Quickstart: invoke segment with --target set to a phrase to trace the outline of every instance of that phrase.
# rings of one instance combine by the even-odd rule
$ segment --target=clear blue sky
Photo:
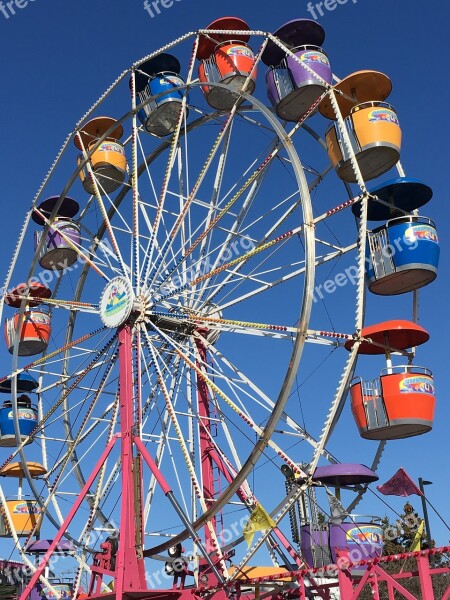
[[[230,0],[223,10],[204,0],[177,0],[152,18],[144,9],[143,0],[29,0],[28,4],[14,14],[4,5],[8,18],[0,11],[1,90],[0,101],[2,187],[0,205],[3,210],[3,229],[0,241],[2,260],[0,275],[3,280],[24,214],[64,139],[81,116],[117,76],[134,61],[182,34],[206,26],[215,18],[228,14],[242,17],[255,29],[271,31],[284,22],[297,17],[311,18],[304,0],[280,3]],[[388,445],[379,472],[381,482],[385,481],[402,465],[415,481],[419,476],[434,482],[427,490],[431,501],[447,518],[450,489],[448,425],[450,418],[448,386],[449,280],[449,238],[447,234],[448,204],[448,140],[449,134],[447,100],[450,89],[447,72],[449,5],[441,0],[422,2],[415,0],[350,0],[342,1],[332,10],[315,11],[328,36],[324,44],[336,75],[342,77],[361,68],[384,71],[394,81],[390,102],[397,108],[403,132],[402,163],[407,175],[422,180],[433,188],[434,198],[421,212],[437,222],[441,245],[440,273],[437,281],[420,293],[420,322],[432,334],[429,343],[420,349],[416,363],[434,370],[437,395],[436,421],[432,433]],[[391,314],[388,302],[382,299],[377,306],[372,297],[368,304],[368,323],[395,317],[410,318],[410,314]],[[431,513],[431,532],[439,544],[448,543],[449,533]],[[361,507],[362,512],[383,515],[387,509],[368,497],[368,505]],[[345,444],[358,433],[352,428],[347,441],[342,437],[342,460],[360,460],[358,456],[351,457]],[[391,498],[390,503],[400,513],[403,499]],[[0,357],[5,373],[8,354],[2,350]],[[338,192],[335,203],[346,199]],[[412,498],[418,510],[420,502]]]

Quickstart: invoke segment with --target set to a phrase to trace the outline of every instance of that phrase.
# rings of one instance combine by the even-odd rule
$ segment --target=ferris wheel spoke
[[[145,340],[149,351],[152,357],[152,361],[156,368],[158,379],[158,385],[159,385],[165,400],[167,409],[180,446],[191,478],[196,490],[197,495],[202,502],[204,502],[200,485],[197,479],[194,467],[190,458],[190,455],[185,442],[181,427],[177,418],[175,409],[171,400],[170,394],[165,384],[163,376],[158,363],[159,363],[157,355],[149,336],[146,331]]]
[[[169,249],[172,245],[186,217],[204,178],[222,142],[226,135],[228,130],[231,126],[234,114],[234,111],[232,111],[225,119],[225,123],[214,142],[206,160],[184,204],[182,209],[173,226],[167,239],[164,243],[162,249],[162,253],[151,273],[149,273],[148,280],[151,285],[158,275],[158,269],[160,264],[164,260]],[[167,184],[169,183],[168,173],[166,174]],[[172,169],[172,164],[169,168]]]
[[[41,420],[36,426],[29,436],[25,437],[18,446],[17,449],[4,464],[4,466],[10,463],[13,458],[18,454],[20,454],[23,461],[24,458],[23,449],[32,440],[32,436],[42,430],[50,420],[50,419],[57,409],[64,404],[67,398],[70,394],[90,371],[92,366],[95,364],[99,357],[103,355],[109,348],[117,337],[113,335],[103,348],[97,354],[88,366],[79,374],[75,380],[75,382],[64,391],[53,406],[45,414]],[[36,499],[42,508],[45,508],[38,491],[26,467],[25,472],[30,486]],[[56,525],[56,522],[51,518],[52,522]],[[69,436],[71,434],[69,428]]]
[[[174,454],[171,449],[170,429],[174,429],[177,435],[175,441],[180,447],[183,455],[186,461],[191,481],[197,497],[204,510],[206,510],[205,499],[191,459],[192,454],[187,447],[179,419],[180,414],[177,406],[179,397],[181,393],[180,386],[180,380],[177,376],[171,379],[170,388],[166,387],[161,375],[159,375],[159,384],[162,388],[166,401],[166,407],[161,419],[162,432],[158,435],[159,443],[157,454],[158,463],[161,463],[166,446],[178,484],[178,488],[183,500],[186,514],[189,514],[188,505],[184,496],[183,486],[178,475],[179,469],[174,462]],[[153,477],[151,483],[149,490],[149,499],[153,496],[155,488],[155,480]],[[155,355],[154,361],[156,365],[158,360],[162,360],[161,355],[158,359]],[[174,398],[173,404],[170,398]],[[182,364],[179,359],[178,364]],[[183,412],[180,416],[184,416]]]
[[[78,268],[82,265],[86,267],[92,267],[93,271],[97,272],[104,280],[109,281],[111,277],[110,272],[117,276],[122,274],[119,263],[111,245],[107,239],[103,240],[99,240],[96,234],[87,229],[82,223],[79,228],[83,234],[81,242],[87,246],[89,255],[83,254],[75,265],[68,268],[64,273],[70,273]],[[96,248],[102,253],[95,252]]]
[[[235,269],[228,273],[222,283],[223,286],[234,274],[240,270],[247,260],[256,254],[289,237],[301,233],[302,226],[279,236],[273,240],[267,241],[269,233],[264,236],[263,240],[258,243],[252,242],[253,249],[247,252],[233,260],[226,262],[218,267],[218,263],[223,261],[224,252],[230,254],[229,243],[232,237],[235,237],[235,233],[232,229],[228,236],[227,240],[218,249],[218,255],[211,261],[210,255],[211,251],[206,255],[201,255],[197,262],[199,272],[206,271],[205,265],[208,265],[210,270],[196,278],[190,285],[195,287],[198,284],[226,270],[230,271],[230,267],[237,265]],[[254,182],[254,187],[250,190],[241,213],[241,218],[248,209],[247,201],[251,201],[257,189],[256,182]],[[247,235],[243,235],[249,226],[241,230],[239,235],[247,239]],[[235,229],[241,219],[238,217],[235,222]],[[220,285],[217,292],[221,291]],[[290,208],[288,214],[292,209]],[[196,268],[194,263],[194,270]]]
[[[171,234],[172,238],[183,221],[183,217],[189,215],[190,204],[194,205],[198,203],[195,194],[211,165],[212,160],[221,140],[221,137],[228,136],[225,140],[225,145],[229,145],[229,137],[231,134],[231,124],[228,128],[228,124],[233,122],[230,115],[225,121],[218,138],[214,141],[212,149],[206,163],[201,172],[200,178],[194,186],[193,190],[189,195],[186,202],[183,203],[183,208],[174,226],[174,230]],[[205,241],[210,231],[218,220],[226,213],[230,214],[231,207],[242,194],[249,185],[248,179],[241,188],[230,201],[226,201],[233,188],[228,193],[223,196],[223,200],[217,206],[215,212],[220,211],[212,220],[207,216],[207,225],[198,225],[196,232],[198,237],[193,239],[191,249],[197,245]],[[267,157],[265,157],[258,168],[252,172],[251,169],[256,162],[256,158],[244,173],[242,181],[246,181],[245,173],[250,172],[250,180],[255,179],[262,168],[266,168]],[[220,159],[216,168],[215,181],[213,189],[217,187],[217,180],[224,167],[223,163]],[[183,251],[183,256],[179,258],[179,262],[186,260],[190,253]],[[204,204],[207,209],[211,210],[211,202]],[[280,142],[276,142],[273,147],[277,147]]]
[[[209,288],[211,292],[205,301],[210,304],[219,293],[225,285],[233,284],[233,294],[237,288],[245,282],[253,280],[258,284],[263,283],[260,276],[267,275],[268,271],[257,272],[258,266],[253,267],[251,272],[244,274],[240,272],[246,261],[256,255],[257,251],[252,251],[241,257],[241,262],[238,258],[230,264],[226,266],[227,275],[217,284],[212,284]],[[305,273],[307,266],[303,267],[286,274],[281,278],[265,283],[257,288],[255,290],[237,298],[234,303],[237,304],[251,297]],[[354,249],[356,245],[353,244],[347,247],[333,247],[336,251],[316,257],[316,266],[320,265],[341,257]],[[285,236],[265,246],[256,246],[255,250],[270,248],[273,243],[284,242]],[[233,303],[223,303],[223,299],[230,295],[230,292],[222,297],[222,301],[220,305],[222,309],[229,308]],[[281,266],[277,266],[269,271],[271,273],[287,269]],[[293,236],[299,232],[289,232],[286,237]],[[259,262],[259,269],[263,265],[267,258]],[[295,266],[300,263],[298,261],[291,263],[290,268]],[[206,274],[203,278],[208,279],[214,275]],[[229,266],[235,267],[229,270]],[[300,265],[305,263],[301,260]]]
[[[147,337],[147,346],[151,354],[158,373],[158,381],[165,399],[167,407],[173,427],[176,433],[178,443],[180,446],[188,469],[192,484],[203,511],[207,511],[207,505],[202,488],[196,474],[187,446],[185,442],[180,424],[177,417],[175,408],[170,398],[169,391],[165,385],[162,375],[159,368],[156,353],[148,336]],[[211,522],[209,521],[207,525],[211,538],[214,542],[220,560],[222,557],[216,534]],[[178,475],[177,469],[174,469],[179,483],[179,487],[184,501],[184,497]],[[185,511],[187,511],[187,506],[185,501]],[[170,442],[168,439],[169,445],[169,453],[170,451]]]
[[[211,222],[207,228],[203,231],[186,251],[186,256],[190,255],[217,224],[230,210],[236,202],[260,175],[261,171],[267,168],[271,163],[279,151],[279,145],[277,144],[271,151],[264,161],[255,169],[242,186],[225,205]]]
[[[154,202],[144,202],[139,195],[139,206],[145,220],[148,232],[148,238],[142,251],[142,265],[139,270],[141,283],[145,285],[149,270],[154,260],[161,256],[161,248],[159,239],[157,234],[159,230],[160,223],[165,228],[164,220],[165,204],[161,198],[158,198],[154,181],[148,163],[145,159],[145,154],[138,131],[137,139],[139,143],[139,148],[144,160],[145,172],[150,186],[151,194],[154,198]],[[155,222],[152,222],[152,217],[148,212],[149,209],[156,212]],[[171,148],[173,148],[174,141],[172,138]]]
[[[247,322],[236,320],[217,318],[199,314],[191,313],[189,316],[194,323],[202,325],[210,325],[217,326],[219,331],[228,331],[232,328],[233,333],[247,333],[251,334],[256,331],[270,331],[285,332],[279,336],[292,339],[292,335],[297,333],[297,328],[283,325],[273,324],[267,324],[251,322]],[[222,329],[221,325],[230,326],[228,329]]]
[[[89,158],[88,152],[85,146],[85,142],[80,131],[76,131],[75,138],[81,149],[83,158],[86,165],[88,176],[92,184],[93,194],[95,196],[103,222],[113,249],[119,263],[122,275],[126,277],[127,273],[124,260],[122,256],[116,236],[110,220],[108,212],[102,198],[105,194],[105,189],[99,189],[99,183]],[[114,206],[114,203],[110,202]],[[108,199],[110,198],[106,195]]]
[[[131,266],[131,271],[133,279],[132,283],[136,294],[140,295],[140,257],[139,246],[140,242],[139,235],[139,188],[138,165],[138,142],[139,130],[137,121],[136,100],[136,85],[135,72],[132,72],[130,79],[130,87],[132,98],[132,112],[133,110],[131,141],[132,161],[131,167],[132,177],[132,211],[133,215],[132,234],[132,253],[130,258]]]
[[[234,268],[228,275],[227,286],[235,286],[226,294],[222,295],[221,300],[217,307],[222,311],[240,303],[279,285],[304,274],[307,268],[302,260],[301,262],[292,262],[290,268],[299,264],[304,264],[301,268],[297,269],[269,282],[263,282],[257,277],[257,273],[246,274],[239,272],[239,265]],[[331,252],[325,255],[317,257],[316,262],[316,267],[338,258],[354,249],[355,245],[351,245],[336,252]],[[252,290],[234,298],[228,302],[223,301],[230,295],[234,295],[237,288],[241,285],[253,279],[258,286]],[[210,285],[210,294],[205,301],[205,303],[212,303],[218,293],[218,291],[214,285]],[[278,266],[270,271],[272,272],[280,271],[286,268]],[[223,285],[222,281],[218,285]]]
[[[162,220],[163,214],[163,210],[166,200],[171,176],[176,159],[178,145],[184,121],[186,104],[186,95],[184,95],[178,116],[176,127],[171,139],[162,187],[157,202],[157,210],[153,227],[153,236],[158,236],[159,230]],[[143,277],[145,282],[151,283],[158,267],[165,260],[167,252],[171,244],[171,240],[176,235],[177,231],[176,225],[180,223],[177,219],[175,227],[162,245],[160,256],[156,258],[151,250],[144,261],[143,270]]]
[[[273,401],[249,378],[233,363],[225,356],[213,345],[208,343],[208,341],[202,336],[202,342],[207,345],[209,353],[216,359],[216,364],[219,365],[219,361],[238,377],[239,386],[238,391],[238,397],[244,395],[266,411],[269,412],[273,410],[275,405]],[[291,433],[297,435],[306,441],[315,449],[319,442],[311,436],[306,430],[289,415],[284,411],[280,418],[289,428],[281,433]],[[336,460],[325,448],[322,455],[333,464]],[[253,390],[254,395],[249,395],[248,389]]]
[[[164,339],[183,360],[201,378],[211,391],[221,398],[236,414],[236,415],[242,419],[244,423],[259,435],[263,433],[262,428],[257,425],[250,417],[246,410],[240,409],[221,388],[219,388],[203,370],[196,364],[195,357],[191,359],[180,347],[177,343],[170,339],[167,335],[152,324],[152,328]],[[294,470],[301,473],[301,471],[278,445],[269,439],[268,445],[281,457],[289,463]]]
[[[264,249],[271,246],[276,240],[280,241],[284,241],[285,237],[300,235],[303,231],[303,226],[298,227],[293,230],[284,233],[273,241],[268,239],[273,233],[299,203],[295,203],[295,205],[291,206],[269,231],[258,242],[254,242],[254,247],[252,251],[241,256],[241,261],[235,259],[234,263],[236,265],[233,270],[228,268],[233,265],[233,262],[225,267],[228,272],[212,295],[207,298],[206,302],[211,302],[214,298],[229,281],[241,270],[245,260],[249,257],[254,256],[260,249]],[[347,253],[356,248],[356,243],[345,247],[336,246],[327,242],[316,239],[316,241],[321,243],[336,250],[337,251],[316,259],[316,266]],[[314,219],[314,223],[318,223],[331,215],[327,213]],[[291,276],[302,273],[298,272]],[[333,215],[336,211],[331,211]],[[289,279],[289,276],[283,280]],[[244,229],[241,233],[245,233]]]
[[[73,462],[74,444],[79,440],[75,439],[70,442],[67,453],[60,457],[56,461],[52,466],[51,470],[47,473],[46,478],[48,485],[48,493],[43,510],[47,513],[49,505],[53,500],[58,498],[61,499],[66,495],[64,488],[64,484],[74,475],[76,468]],[[82,460],[86,458],[86,454],[75,457],[77,461]],[[95,445],[103,436],[103,431],[97,439],[92,440]],[[90,448],[85,452],[92,455],[92,448]],[[62,513],[60,513],[60,524],[61,522]],[[53,479],[50,481],[51,476]]]
[[[195,197],[192,201],[194,205],[195,204],[198,202],[196,198]],[[181,262],[183,259],[183,257],[180,257],[178,260],[178,262]],[[212,206],[209,204],[205,204],[205,207]],[[198,228],[197,231],[201,231],[202,230]],[[190,213],[186,213],[187,215]],[[184,205],[185,207],[185,202]],[[192,197],[192,194],[191,195]]]
[[[201,289],[202,295],[198,297],[202,299],[210,289],[210,285],[208,280],[222,273],[226,274],[219,283],[214,285],[216,289],[212,298],[210,295],[206,302],[211,302],[214,297],[219,294],[232,278],[241,271],[249,259],[256,255],[259,251],[263,251],[270,247],[268,240],[270,234],[267,234],[256,243],[252,236],[252,227],[256,223],[246,224],[243,221],[264,179],[266,172],[264,171],[259,179],[254,181],[240,212],[236,217],[235,222],[229,231],[226,239],[218,253],[211,264],[209,273],[202,273],[195,281],[195,285],[203,283]],[[243,245],[245,241],[246,245],[250,242],[251,249],[240,256],[231,261],[224,258],[226,252],[228,257],[236,252],[236,246],[240,246],[245,250]],[[256,220],[260,221],[268,215],[264,215]],[[209,255],[206,257],[207,265],[210,261]]]
[[[101,327],[72,341],[60,348],[37,359],[21,368],[18,369],[9,375],[0,378],[0,384],[10,380],[27,371],[35,369],[39,366],[56,356],[78,345],[79,345],[101,333],[106,331],[106,327]]]
[[[50,298],[46,300],[46,304],[59,308],[67,310],[80,312],[88,314],[93,314],[98,315],[98,305],[80,302],[69,300],[64,300],[60,298]]]
[[[141,249],[142,257],[145,259],[151,252],[157,256],[161,256],[161,245],[159,240],[154,234],[153,224],[151,222],[151,216],[145,203],[141,202],[139,204],[141,214],[148,229],[148,236],[144,237],[142,233],[140,234],[142,242]],[[142,268],[140,279],[142,285],[145,286],[145,281],[142,274]],[[171,250],[171,261],[175,260],[173,250]],[[164,225],[164,217],[161,218]]]
[[[74,436],[74,431],[77,426],[76,420],[69,421],[69,411],[64,418],[67,425],[67,452],[57,460],[47,474],[47,480],[53,475],[54,479],[50,486],[47,504],[51,500],[62,499],[67,495],[67,488],[75,476],[82,486],[86,481],[80,465],[91,460],[95,448],[99,445],[106,445],[111,441],[118,414],[118,397],[110,409],[105,411],[102,418],[93,418],[93,414],[112,368],[111,364],[104,374],[98,391],[94,395],[83,421],[78,427],[78,431]],[[89,528],[93,513],[106,524],[109,520],[102,512],[99,501],[105,497],[105,489],[103,483],[107,468],[106,462],[100,470],[95,492],[91,493],[87,499],[90,506],[90,516],[85,527]],[[78,542],[82,543],[85,533],[81,532]],[[86,446],[82,454],[78,450],[81,445]],[[112,411],[111,419],[106,420],[105,416]],[[95,421],[90,425],[88,424],[91,420]],[[91,435],[96,430],[96,436]],[[98,430],[101,423],[103,427]]]
[[[94,441],[90,441],[91,447],[88,448],[87,453],[92,452],[92,447],[97,443],[102,440],[107,427],[105,424],[104,429],[98,433],[96,438],[92,438],[92,432],[98,428],[100,419],[97,419],[97,423],[92,425],[83,432],[78,432],[75,439],[73,437],[60,440],[65,444],[70,446],[68,453],[58,458],[54,457],[54,462],[44,478],[48,479],[55,474],[61,473],[61,478],[59,481],[59,485],[63,484],[65,480],[69,478],[74,473],[75,467],[68,469],[68,459],[72,460],[72,447],[74,443],[80,444],[85,442],[88,438]],[[52,437],[45,438],[45,430],[43,430],[43,434],[39,438],[40,442],[54,442],[59,441]],[[50,487],[55,490],[55,494],[60,493],[57,487],[53,484]],[[103,413],[105,417],[112,411],[110,410]],[[76,458],[80,460],[87,455],[84,455]],[[66,472],[63,478],[63,472]],[[52,425],[51,421],[48,425]]]
[[[158,437],[157,448],[155,454],[155,463],[158,468],[161,466],[166,448],[166,441],[171,432],[172,423],[168,409],[165,407],[163,417],[159,416],[159,420],[161,427],[161,431]],[[144,509],[144,526],[147,525],[153,503],[153,500],[157,483],[156,477],[152,474],[147,490]],[[180,379],[174,376],[169,389],[170,397],[176,396],[177,392],[177,388],[180,384]],[[175,373],[178,373],[178,369],[181,362],[180,358],[178,357],[175,366],[174,364]],[[145,420],[143,425],[145,426],[147,420]]]
[[[228,156],[230,137],[232,133],[232,126],[229,127],[224,138],[218,162],[211,198],[209,204],[209,208],[203,227],[208,228],[214,216],[218,209],[218,204],[224,176],[226,163]],[[198,257],[201,262],[211,251],[212,239],[213,235],[203,239],[198,250]],[[182,247],[185,247],[192,242],[192,233],[189,237],[188,242],[186,239],[182,240]],[[226,239],[222,247],[223,249],[228,243]]]
[[[195,288],[196,285],[206,280],[210,279],[223,272],[230,270],[230,268],[236,266],[236,269],[231,271],[226,278],[228,280],[236,273],[238,273],[240,268],[251,258],[260,253],[270,249],[281,242],[285,243],[287,239],[293,236],[296,232],[290,231],[264,244],[255,247],[251,250],[231,260],[211,271],[206,270],[207,261],[205,264],[205,259],[200,259],[194,267],[194,274],[196,269],[199,274],[192,279],[190,278],[186,283],[182,283],[172,291],[163,295],[158,297],[157,301],[166,300],[175,296],[187,288]],[[211,301],[211,296],[207,301]]]

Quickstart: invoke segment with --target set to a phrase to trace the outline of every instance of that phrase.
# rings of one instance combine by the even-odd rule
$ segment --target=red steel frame
[[[224,600],[228,597],[235,600],[242,596],[249,599],[259,596],[261,587],[267,589],[263,595],[269,600],[280,600],[280,588],[275,585],[278,580],[283,588],[283,597],[304,600],[312,596],[329,600],[332,587],[338,587],[341,600],[357,600],[365,585],[370,585],[374,600],[380,600],[379,583],[385,581],[390,600],[394,600],[394,589],[408,600],[415,599],[401,584],[400,580],[417,576],[420,582],[421,600],[435,600],[431,576],[442,573],[450,573],[450,567],[430,568],[429,557],[434,554],[450,552],[450,547],[446,547],[350,563],[342,551],[337,564],[315,569],[302,568],[275,575],[234,581],[228,590],[226,582],[222,585],[214,560],[205,554],[202,563],[208,570],[208,586],[184,588],[184,577],[175,577],[172,589],[160,590],[148,589],[143,554],[143,506],[141,487],[135,479],[141,477],[141,462],[145,461],[163,491],[188,527],[187,519],[181,512],[170,487],[140,438],[140,411],[134,409],[132,330],[130,324],[125,324],[119,330],[120,392],[120,415],[121,431],[112,438],[101,455],[73,506],[19,600],[28,598],[102,467],[116,443],[120,439],[122,468],[121,524],[115,567],[112,571],[107,560],[93,565],[88,598],[152,600],[187,600],[195,596]],[[210,505],[214,499],[214,467],[229,481],[234,475],[212,446],[210,435],[210,401],[208,387],[203,379],[197,374],[197,390],[200,416],[202,417],[200,442],[202,459],[202,473],[204,493]],[[412,557],[417,560],[417,571],[390,575],[381,567],[385,563]],[[276,529],[277,539],[298,565],[302,564],[288,540]],[[114,590],[108,593],[100,593],[103,574],[114,577]],[[199,369],[206,369],[206,350],[204,345],[197,339],[198,363]],[[321,584],[316,583],[315,578],[334,572],[337,581]],[[363,577],[353,578],[349,570],[356,565],[366,565]],[[206,548],[214,548],[209,532],[205,526]],[[282,579],[298,582],[298,587],[286,587],[281,583]],[[444,594],[440,600],[450,600],[450,583]],[[190,531],[194,541],[199,542],[194,531]],[[109,558],[110,554],[104,552],[98,555]],[[241,585],[245,586],[246,592],[242,594]]]
[[[120,368],[119,381],[120,423],[121,431],[112,438],[103,452],[51,544],[21,596],[20,600],[26,600],[30,595],[38,580],[56,549],[58,543],[64,535],[117,441],[120,439],[121,451],[121,519],[115,568],[112,571],[105,559],[92,567],[92,574],[88,597],[104,599],[131,597],[140,599],[168,597],[174,595],[178,598],[186,594],[192,597],[192,590],[152,590],[147,588],[143,544],[143,503],[140,490],[141,486],[136,484],[135,477],[141,477],[141,467],[142,459],[146,462],[162,490],[180,515],[180,510],[170,487],[140,438],[135,432],[140,432],[140,411],[134,409],[132,331],[130,325],[126,324],[119,329],[119,360]],[[212,503],[214,496],[213,461],[209,457],[203,462],[202,471],[205,491]],[[205,423],[209,423],[209,396],[207,386],[199,376],[198,381],[199,407]],[[219,574],[216,566],[205,556],[204,562],[209,569],[208,583],[217,583]],[[201,438],[202,456],[208,456],[207,449],[211,444],[209,436],[209,425],[205,425]],[[114,577],[114,590],[110,593],[101,593],[102,578],[105,574]],[[206,352],[200,352],[203,369],[205,364]],[[110,553],[102,552],[97,556],[110,558]],[[201,542],[192,531],[194,541]],[[220,590],[216,595],[224,596],[224,592]],[[103,550],[107,549],[107,545],[102,545]]]
[[[340,553],[337,565],[332,564],[322,568],[303,569],[293,572],[278,573],[277,575],[260,577],[246,580],[244,585],[259,586],[277,582],[288,576],[299,583],[299,588],[286,595],[290,597],[306,600],[310,597],[305,590],[313,590],[316,598],[329,599],[331,588],[339,588],[340,600],[356,600],[361,597],[361,593],[366,586],[370,586],[374,600],[385,600],[385,596],[380,596],[380,582],[386,583],[389,600],[394,600],[394,590],[407,600],[450,600],[450,582],[441,598],[435,598],[432,583],[432,576],[444,573],[450,575],[450,567],[430,567],[429,560],[432,555],[450,553],[450,546],[427,550],[391,555],[373,559],[351,562],[347,559],[345,551]],[[416,559],[417,568],[413,571],[390,574],[383,569],[382,565],[396,561],[401,561],[407,559]],[[420,586],[420,596],[414,596],[400,584],[401,579],[410,579],[417,576]],[[305,586],[305,579],[311,581],[310,576],[322,577],[326,574],[338,580],[322,585],[313,585]],[[350,575],[350,569],[362,565],[366,567],[364,575],[355,578]]]
[[[198,402],[200,439],[201,459],[201,466],[203,486],[203,495],[206,500],[206,507],[209,509],[214,502],[215,491],[214,481],[213,462],[210,454],[213,449],[211,437],[211,415],[208,388],[206,381],[197,375],[197,394]],[[196,345],[199,355],[199,359],[196,364],[202,371],[206,369],[207,359],[206,349],[203,343],[198,339],[196,339]],[[204,530],[206,547],[211,549],[215,547],[215,542],[212,538],[209,528],[205,526]],[[214,516],[212,520],[212,525],[216,530],[216,520]]]

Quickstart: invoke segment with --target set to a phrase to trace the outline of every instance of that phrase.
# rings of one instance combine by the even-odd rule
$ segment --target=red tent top
[[[366,327],[362,329],[361,337],[370,339],[373,343],[364,340],[360,345],[358,351],[359,354],[385,354],[385,345],[390,349],[395,350],[403,350],[420,345],[428,341],[429,337],[429,333],[419,325],[413,322],[404,320],[391,320]],[[352,339],[347,341],[345,344],[346,349],[350,351],[356,341]]]
[[[5,298],[5,304],[14,307],[19,308],[24,297],[29,297],[34,298],[27,301],[28,306],[33,307],[37,306],[42,302],[51,297],[52,293],[50,289],[42,283],[35,282],[30,285],[26,283],[21,283],[8,293]]]
[[[247,42],[250,36],[246,34],[237,35],[228,33],[227,30],[242,30],[246,31],[250,30],[249,25],[243,20],[237,17],[222,17],[212,22],[206,29],[211,30],[224,30],[223,34],[218,33],[211,34],[212,40],[202,35],[200,37],[196,55],[197,59],[202,60],[209,58],[213,53],[217,45],[223,42],[233,40]]]

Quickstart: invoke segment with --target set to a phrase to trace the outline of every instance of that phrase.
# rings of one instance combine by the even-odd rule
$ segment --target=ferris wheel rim
[[[262,453],[266,445],[266,441],[278,420],[278,414],[282,410],[280,401],[284,404],[287,398],[292,380],[292,370],[291,366],[284,381],[281,397],[277,400],[277,404],[280,408],[274,411],[269,423],[264,430],[264,438],[256,446],[246,465],[245,470],[236,480],[228,494],[220,500],[220,506],[226,503],[236,490],[252,468],[257,456]],[[256,110],[254,106],[276,132],[293,161],[296,177],[300,187],[300,181],[304,177],[302,167],[290,140],[276,118],[267,109],[260,101],[244,92],[243,96],[251,105],[241,110]],[[311,310],[312,300],[312,294],[304,290],[304,299],[299,321],[304,326],[296,337],[297,341],[290,363],[298,363],[300,359],[299,353],[303,348],[306,337],[308,314]],[[312,291],[314,279],[314,234],[311,228],[307,237],[310,248],[312,244],[313,251],[309,253],[307,272],[308,285],[307,290]],[[304,222],[312,222],[312,213],[308,187],[305,179],[302,183],[303,189],[302,193],[303,199],[302,206]],[[190,125],[190,129],[194,129],[213,119],[217,113],[202,116],[198,121]],[[60,204],[81,170],[82,164],[74,172],[60,198]],[[161,153],[165,150],[169,142],[163,141],[146,162],[152,162]],[[217,509],[206,514],[195,526],[199,527],[209,519],[216,512],[220,510],[219,504],[216,502]],[[131,190],[124,188],[123,196],[116,198],[115,204],[109,211],[114,212],[125,197]],[[101,240],[105,232],[105,225],[103,223],[94,238]],[[75,301],[80,298],[84,285],[84,281],[82,287],[77,289],[74,297]],[[69,331],[65,343],[71,343],[72,335]],[[131,116],[131,111],[120,119],[121,122]],[[76,312],[71,322],[72,331],[76,317]],[[305,204],[309,209],[305,219]],[[82,270],[87,274],[88,264]],[[144,170],[146,165],[142,164],[140,168]],[[79,279],[79,284],[83,278],[82,273]],[[217,85],[224,87],[222,83]]]
[[[312,305],[312,292],[314,284],[314,273],[309,272],[307,275],[309,282],[308,286],[309,294],[306,292],[307,286],[305,285],[303,289],[303,296],[308,295],[309,305],[303,301],[300,315],[299,322],[303,324],[303,328],[298,330],[299,348],[295,348],[297,353],[294,364],[299,362],[304,345],[308,326],[308,322]],[[292,373],[287,373],[283,384],[283,388],[281,392],[283,396],[281,400],[280,396],[277,401],[278,408],[270,422],[272,429],[272,433],[280,414],[284,406],[279,404],[280,400],[286,401],[288,395],[292,384]],[[268,435],[258,441],[258,448],[255,444],[255,452],[247,459],[245,468],[248,475],[256,461],[258,456],[260,456],[264,450],[268,438],[270,438],[270,426],[264,430],[268,431]],[[220,510],[221,507],[218,502],[213,509],[203,514],[201,518],[194,523],[196,530],[203,525],[215,514]],[[143,171],[146,165],[150,163],[158,157],[160,153],[164,152],[170,142],[169,141],[160,143],[160,147],[155,150],[147,162],[147,158],[141,166]],[[178,540],[186,539],[187,535],[181,538],[181,533],[178,537],[166,544],[162,544],[149,549],[147,553],[155,553],[164,550],[169,546],[173,545]],[[292,149],[291,141],[279,124],[278,120],[269,113],[274,122],[277,126],[277,130],[284,142]],[[239,478],[236,482],[231,492],[229,488],[219,499],[223,506],[234,493],[239,486]],[[312,228],[307,230],[311,235],[309,236],[310,242],[310,248],[314,249],[315,243],[313,228],[313,216],[311,209],[309,217],[309,223]],[[111,213],[115,211],[131,190],[123,187],[123,197],[121,191],[116,198],[115,202],[120,199],[119,203],[110,209]],[[251,109],[256,105],[262,113],[261,107],[265,110],[265,106],[252,96],[242,93],[251,104]],[[199,118],[199,123],[189,123],[192,130],[215,117],[209,114]],[[61,196],[63,197],[76,179],[82,167],[82,165],[76,170]],[[311,259],[307,261],[307,269],[314,269],[315,265],[315,260]],[[104,225],[98,230],[97,235],[103,230],[100,236],[96,235],[101,241],[105,233],[105,226]],[[81,288],[77,293],[77,297],[80,298],[85,284],[84,281]],[[299,173],[303,176],[303,170],[301,163],[297,168]],[[131,111],[119,120],[121,121],[130,117]],[[307,191],[308,199],[309,197],[309,191],[306,182],[304,182],[304,187]],[[192,87],[199,85],[194,83],[189,85]],[[242,480],[246,476],[243,469]],[[83,269],[87,272],[88,266],[86,265]],[[218,87],[224,87],[223,84],[217,84]],[[75,320],[78,313],[74,313]],[[311,203],[309,200],[309,208],[311,208]],[[242,110],[246,110],[244,106]],[[293,151],[296,152],[294,147]],[[293,164],[296,164],[294,160]]]

